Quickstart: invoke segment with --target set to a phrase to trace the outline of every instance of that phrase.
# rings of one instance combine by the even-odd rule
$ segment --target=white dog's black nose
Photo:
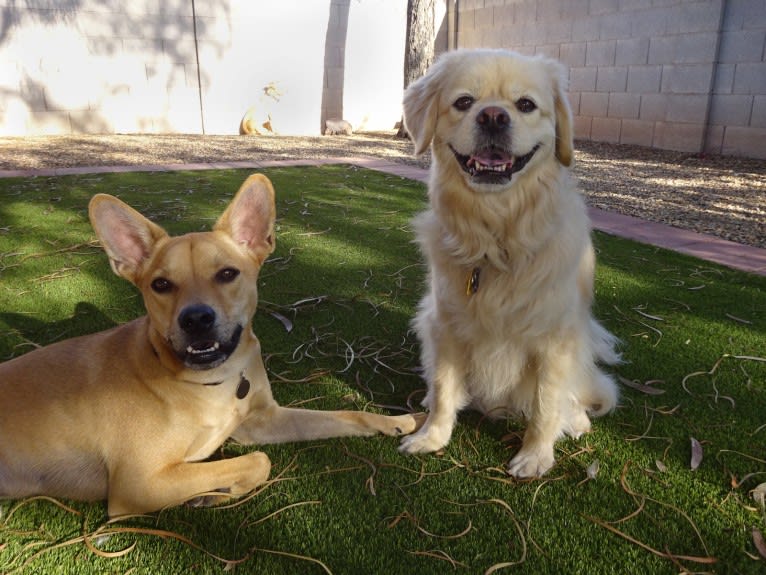
[[[206,333],[214,326],[216,319],[216,314],[212,307],[202,304],[186,306],[179,316],[178,322],[183,331],[191,335],[197,335]]]
[[[501,107],[497,106],[488,106],[480,111],[476,118],[476,123],[483,128],[491,132],[497,132],[506,129],[510,124],[510,117],[507,111]]]

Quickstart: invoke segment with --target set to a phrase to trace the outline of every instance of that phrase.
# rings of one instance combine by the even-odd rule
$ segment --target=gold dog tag
[[[468,280],[466,286],[466,295],[470,297],[478,291],[481,268],[475,267],[468,276]]]

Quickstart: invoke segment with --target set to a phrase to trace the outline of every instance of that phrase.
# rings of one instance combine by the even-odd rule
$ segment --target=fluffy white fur
[[[432,452],[447,445],[459,411],[468,406],[494,416],[516,415],[528,421],[522,447],[509,464],[508,472],[515,477],[542,476],[554,463],[554,442],[564,434],[576,437],[590,429],[589,415],[602,415],[615,407],[618,393],[612,378],[600,370],[596,362],[616,363],[615,338],[592,318],[594,257],[585,205],[569,170],[573,152],[571,116],[565,94],[565,70],[554,60],[494,50],[465,50],[446,53],[404,95],[405,124],[420,154],[431,146],[433,158],[429,188],[430,209],[415,218],[414,227],[429,268],[429,287],[413,323],[421,343],[421,358],[428,389],[424,404],[430,411],[422,430],[403,439],[401,449],[410,453]],[[480,157],[489,148],[477,115],[487,110],[506,112],[509,132],[502,152],[517,161],[538,147],[527,164],[507,181],[486,181],[462,167],[459,157]],[[479,271],[474,293],[466,287],[475,268]],[[466,111],[455,103],[466,97],[473,102]]]

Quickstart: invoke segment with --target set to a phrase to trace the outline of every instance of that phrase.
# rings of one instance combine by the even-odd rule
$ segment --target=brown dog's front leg
[[[273,406],[247,418],[233,434],[232,438],[243,444],[270,444],[351,436],[367,436],[379,433],[391,436],[408,434],[414,431],[422,424],[425,414],[409,414],[397,416],[387,416],[373,413],[354,411],[326,411],[301,409]]]
[[[110,517],[150,512],[181,504],[198,496],[220,490],[232,497],[242,496],[264,483],[268,478],[271,466],[268,456],[260,451],[239,457],[209,462],[182,463],[169,466],[159,472],[146,475],[135,469],[118,470],[110,480],[108,499],[108,513]]]

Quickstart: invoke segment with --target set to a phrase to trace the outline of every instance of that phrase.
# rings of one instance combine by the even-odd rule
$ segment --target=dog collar
[[[478,291],[479,287],[479,283],[481,271],[481,267],[474,267],[469,274],[466,285],[466,295],[470,297]]]

